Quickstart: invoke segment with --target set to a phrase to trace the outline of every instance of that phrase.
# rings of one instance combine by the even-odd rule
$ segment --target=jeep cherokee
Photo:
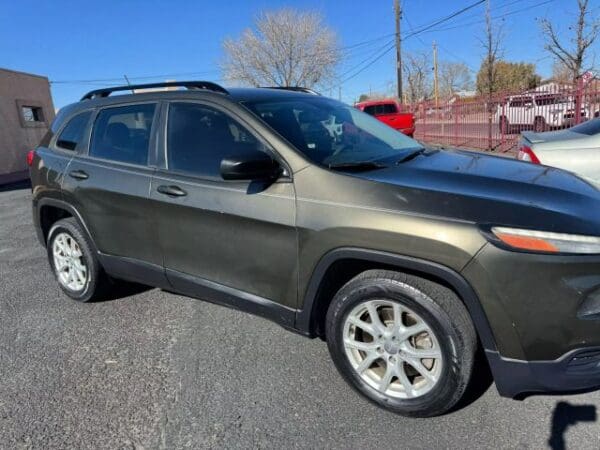
[[[251,312],[308,337],[324,338],[339,372],[354,389],[378,405],[408,416],[434,416],[450,410],[463,395],[471,378],[476,349],[483,348],[499,393],[512,398],[525,393],[590,389],[600,386],[600,197],[594,186],[563,170],[465,151],[429,149],[351,106],[299,89],[241,88],[227,90],[211,82],[182,82],[133,86],[137,89],[177,86],[188,89],[113,95],[132,86],[91,91],[78,103],[62,108],[39,147],[28,155],[33,193],[33,216],[40,242],[47,247],[49,263],[64,294],[80,302],[102,297],[117,279],[129,280]]]

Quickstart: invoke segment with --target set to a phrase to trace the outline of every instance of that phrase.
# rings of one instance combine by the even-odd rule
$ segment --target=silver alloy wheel
[[[79,245],[71,235],[62,231],[55,238],[53,242],[52,250],[54,265],[57,277],[61,285],[73,291],[80,291],[84,289],[86,285],[88,277],[88,270]]]
[[[429,392],[439,381],[444,361],[438,340],[431,328],[419,315],[404,305],[394,301],[380,299],[364,302],[355,307],[348,315],[344,324],[344,342],[345,352],[353,368],[366,383],[383,394],[396,398],[416,398]]]

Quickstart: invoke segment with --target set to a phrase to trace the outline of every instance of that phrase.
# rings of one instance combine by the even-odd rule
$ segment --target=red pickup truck
[[[413,113],[402,112],[398,101],[391,99],[385,99],[383,100],[375,100],[356,103],[354,106],[358,109],[368,114],[372,115],[382,122],[399,131],[411,137],[413,137],[415,129],[415,118]]]

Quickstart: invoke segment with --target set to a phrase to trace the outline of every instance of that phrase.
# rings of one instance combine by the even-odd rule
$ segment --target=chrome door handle
[[[165,195],[172,197],[179,197],[186,196],[187,192],[177,186],[169,185],[162,185],[157,188],[158,192]]]
[[[85,172],[82,170],[74,170],[69,172],[69,176],[75,179],[80,180],[84,180],[89,178],[89,175]]]

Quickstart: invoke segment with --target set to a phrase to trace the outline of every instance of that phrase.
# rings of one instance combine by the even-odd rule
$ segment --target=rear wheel
[[[47,242],[47,252],[50,265],[59,284],[64,293],[74,300],[85,302],[99,298],[107,291],[108,279],[98,261],[87,236],[75,219],[67,218],[56,222],[49,232]]]
[[[378,405],[402,415],[418,417],[427,417],[442,414],[451,409],[462,396],[470,379],[476,346],[476,335],[467,311],[461,301],[451,290],[430,281],[397,272],[375,270],[363,273],[346,284],[335,296],[327,314],[327,340],[330,352],[339,371],[352,387]]]

